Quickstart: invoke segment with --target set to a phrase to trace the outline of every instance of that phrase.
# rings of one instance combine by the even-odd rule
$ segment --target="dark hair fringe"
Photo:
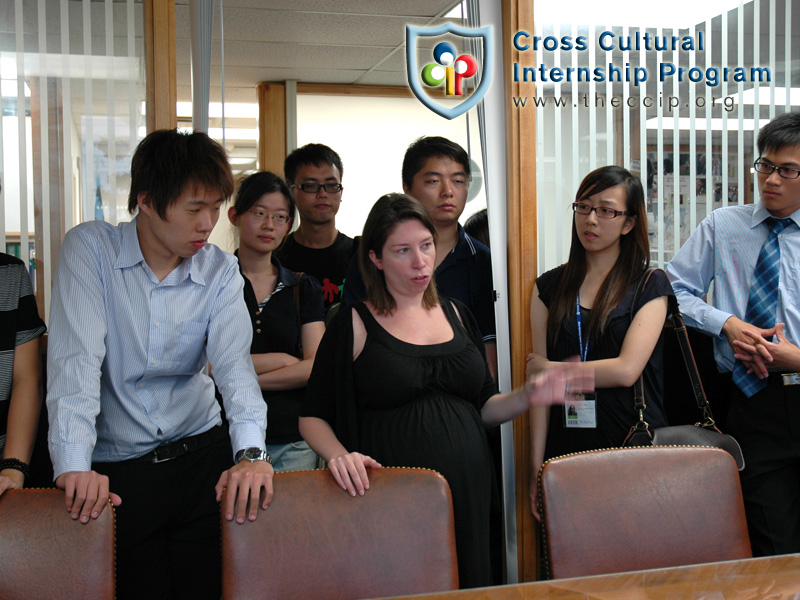
[[[402,165],[402,182],[410,191],[415,176],[424,166],[426,161],[431,158],[446,157],[463,166],[468,179],[471,179],[471,167],[469,157],[465,150],[458,144],[446,138],[438,136],[424,136],[417,139],[407,148]]]
[[[649,242],[643,188],[640,179],[629,171],[619,166],[605,166],[591,172],[582,181],[575,198],[576,202],[620,184],[626,187],[626,209],[636,220],[634,228],[620,239],[620,253],[615,264],[598,291],[587,326],[586,340],[596,340],[603,334],[608,315],[622,300],[630,284],[638,279],[649,266]],[[587,272],[586,252],[578,236],[573,215],[570,253],[557,285],[552,304],[548,313],[547,332],[548,342],[554,344],[557,339],[562,323],[574,314],[578,293]]]
[[[766,125],[760,129],[757,142],[758,150],[760,155],[767,151],[772,150],[777,151],[789,147],[800,146],[800,112],[788,112],[780,115],[775,118]]]
[[[288,186],[278,175],[268,171],[261,171],[249,175],[240,181],[235,196],[233,206],[235,213],[240,216],[252,208],[264,194],[279,192],[287,200],[290,219],[294,220],[296,216],[296,207],[294,199]]]
[[[371,250],[378,258],[382,257],[383,248],[390,234],[400,223],[410,220],[418,220],[430,231],[435,243],[437,239],[436,229],[429,213],[419,201],[406,194],[392,193],[383,196],[374,204],[366,220],[358,251],[359,266],[366,286],[368,300],[379,314],[388,315],[396,309],[396,302],[387,288],[383,272],[374,265],[369,255]],[[428,310],[438,306],[439,302],[433,273],[431,280],[423,295],[423,304]]]
[[[202,132],[184,133],[172,129],[154,131],[146,136],[138,145],[131,161],[131,183],[128,202],[129,213],[134,214],[138,207],[139,195],[143,193],[161,218],[165,219],[167,210],[190,185],[196,190],[203,189],[207,192],[217,192],[225,200],[229,199],[234,190],[234,180],[226,152],[220,144]]]
[[[288,185],[293,185],[300,167],[308,165],[314,165],[318,167],[330,164],[334,166],[338,169],[340,178],[343,178],[343,165],[340,156],[332,149],[326,145],[314,143],[309,143],[295,150],[288,155],[284,162],[284,173],[285,179]]]

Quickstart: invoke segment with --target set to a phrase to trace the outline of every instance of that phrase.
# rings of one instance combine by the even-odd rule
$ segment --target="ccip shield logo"
[[[406,25],[406,53],[408,81],[412,91],[419,101],[435,113],[447,119],[452,119],[461,115],[476,105],[484,96],[491,82],[493,69],[493,39],[491,26],[474,29],[448,23],[438,27],[431,28]],[[428,63],[420,70],[417,59],[417,39],[421,37],[437,37],[448,33],[473,38],[483,38],[483,51],[484,59],[480,82],[468,96],[464,92],[463,80],[476,77],[478,72],[478,63],[473,56],[466,54],[456,57],[455,47],[448,42],[441,42],[435,46],[432,57],[435,62]],[[464,97],[464,101],[450,108],[439,104],[425,93],[423,85],[433,88],[444,84],[446,97]]]

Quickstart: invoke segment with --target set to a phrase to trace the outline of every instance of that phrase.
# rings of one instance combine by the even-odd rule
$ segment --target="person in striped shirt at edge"
[[[760,196],[759,203],[718,208],[702,221],[666,269],[687,323],[714,337],[714,353],[718,371],[730,374],[733,382],[727,429],[740,443],[746,463],[741,479],[753,555],[758,556],[800,552],[800,373],[800,302],[800,276],[797,269],[800,251],[800,113],[784,113],[760,129],[757,142],[759,156],[754,165]],[[703,300],[714,281],[713,305]]]
[[[233,176],[223,147],[203,133],[182,134],[173,129],[151,132],[138,146],[132,159],[129,210],[134,220],[114,226],[98,220],[81,224],[66,233],[53,286],[48,374],[49,447],[57,486],[65,490],[66,509],[83,524],[98,516],[110,500],[117,508],[117,593],[119,599],[220,598],[221,587],[219,504],[224,486],[230,488],[222,516],[245,523],[271,503],[273,470],[265,448],[266,410],[250,356],[252,333],[243,294],[243,282],[235,257],[207,243],[222,206],[233,192]],[[221,393],[229,429],[225,426],[210,377],[204,371],[208,360]]]
[[[39,352],[39,342],[46,329],[39,315],[28,269],[21,259],[0,252],[0,496],[8,489],[21,489],[30,475],[30,465],[42,401],[41,392],[41,374]]]

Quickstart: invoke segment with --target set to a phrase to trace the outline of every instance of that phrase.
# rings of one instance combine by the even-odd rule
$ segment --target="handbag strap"
[[[690,378],[692,390],[697,406],[703,414],[703,427],[715,427],[713,416],[699,374],[697,366],[691,347],[686,326],[675,295],[669,295],[668,300],[668,306],[667,321],[671,323],[677,337],[683,360]],[[643,425],[647,427],[643,416],[646,405],[644,394],[643,377],[641,373],[634,385],[634,407],[639,415],[639,422],[637,426]],[[631,307],[630,317],[632,323],[639,299],[644,288],[652,275],[656,271],[660,271],[666,275],[662,269],[656,268],[650,268],[642,275],[635,291]]]

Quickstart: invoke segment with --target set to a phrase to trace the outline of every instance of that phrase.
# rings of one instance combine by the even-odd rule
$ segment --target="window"
[[[127,211],[130,157],[145,132],[145,76],[143,30],[143,6],[140,0],[105,2],[0,0],[0,21],[5,25],[0,32],[0,77],[2,100],[0,171],[3,187],[0,197],[0,248],[25,260],[32,273],[41,315],[49,314],[50,284],[64,233],[76,224],[99,218],[115,224],[129,218]]]

